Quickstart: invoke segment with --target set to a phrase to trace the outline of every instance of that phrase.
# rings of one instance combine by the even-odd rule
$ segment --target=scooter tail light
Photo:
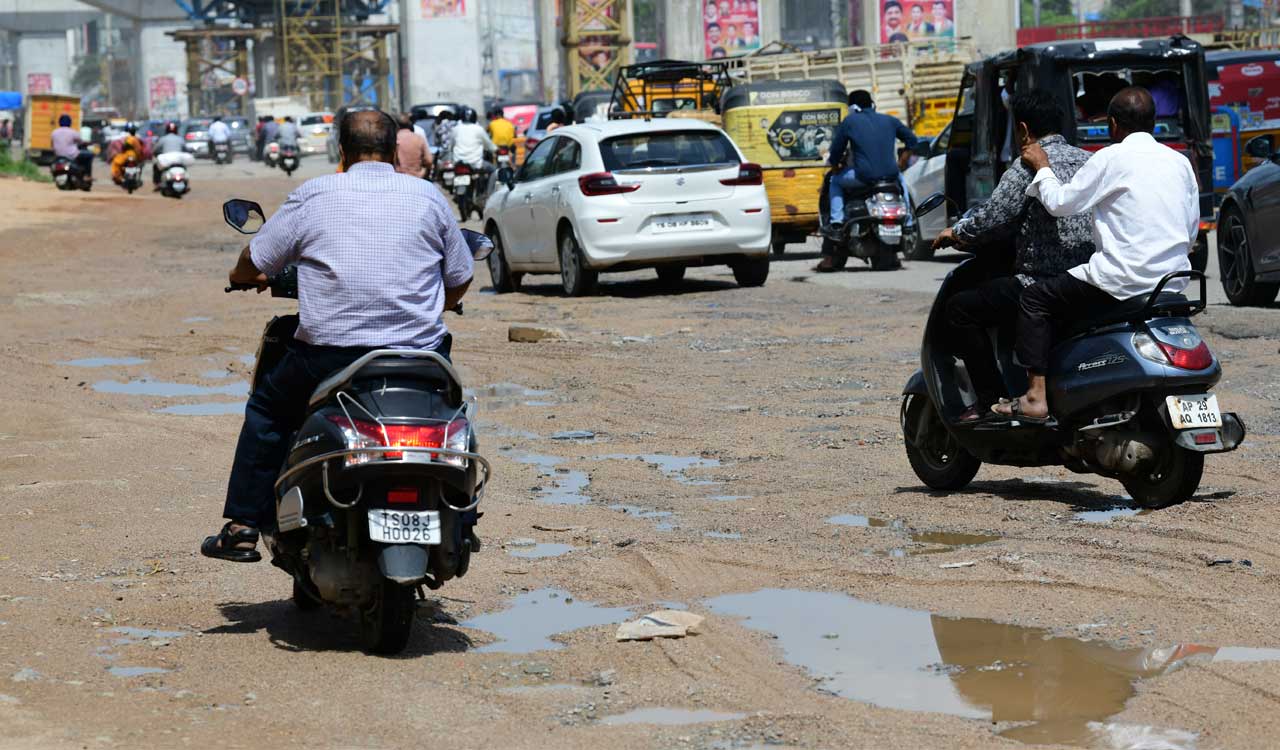
[[[1154,339],[1148,334],[1139,332],[1133,335],[1132,342],[1135,349],[1143,358],[1156,363],[1166,365],[1170,363],[1162,347],[1158,345]]]
[[[753,163],[740,163],[737,177],[720,180],[721,184],[728,186],[759,186],[763,184],[763,170],[760,165]]]
[[[1202,341],[1192,349],[1182,349],[1163,342],[1156,342],[1173,366],[1180,369],[1197,371],[1205,369],[1211,366],[1213,362],[1213,356],[1206,343]]]
[[[344,415],[329,415],[328,420],[341,429],[348,449],[371,447],[445,448],[466,452],[470,441],[470,426],[466,419],[458,419],[446,424],[384,424],[349,418]],[[346,466],[356,465],[379,459],[398,460],[405,458],[405,453],[396,451],[356,453],[347,456]],[[464,457],[431,453],[430,459],[461,467],[467,465]]]
[[[612,195],[634,192],[640,188],[640,184],[620,184],[610,172],[599,172],[580,176],[578,181],[580,189],[583,195],[589,197]]]

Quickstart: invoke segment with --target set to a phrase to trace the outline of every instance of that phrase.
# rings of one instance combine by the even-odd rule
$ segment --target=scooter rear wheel
[[[386,655],[398,654],[406,647],[411,633],[416,607],[414,588],[404,586],[384,578],[378,586],[373,603],[360,613],[360,634],[363,647],[371,653]]]
[[[1198,488],[1203,474],[1204,454],[1173,446],[1154,469],[1141,475],[1122,479],[1122,483],[1128,493],[1139,506],[1146,508],[1160,508],[1190,500]]]
[[[930,399],[926,396],[910,394],[904,396],[903,413],[904,440],[906,453],[913,470],[921,481],[932,489],[947,491],[959,490],[971,482],[981,465],[981,461],[964,449],[943,423]]]

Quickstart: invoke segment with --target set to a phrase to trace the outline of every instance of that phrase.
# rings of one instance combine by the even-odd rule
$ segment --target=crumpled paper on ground
[[[637,620],[622,623],[617,630],[616,641],[649,640],[656,638],[679,638],[698,633],[704,617],[687,611],[671,610],[661,610],[646,615]]]

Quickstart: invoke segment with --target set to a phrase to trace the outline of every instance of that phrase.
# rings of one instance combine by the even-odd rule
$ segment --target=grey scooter
[[[1195,270],[1166,275],[1151,294],[1129,300],[1111,312],[1060,331],[1051,355],[1048,396],[1052,421],[1041,426],[1014,420],[962,423],[958,419],[974,396],[963,366],[946,343],[950,340],[946,305],[951,296],[992,276],[990,266],[969,258],[947,275],[938,292],[924,332],[920,368],[911,376],[902,393],[901,420],[907,455],[915,473],[929,487],[941,490],[960,490],[972,480],[983,462],[1015,466],[1061,465],[1077,473],[1091,473],[1118,479],[1139,505],[1156,508],[1190,499],[1200,484],[1205,455],[1235,450],[1245,437],[1245,426],[1235,413],[1221,411],[1212,389],[1221,377],[1220,364],[1189,319],[1205,309],[1206,276]],[[1024,392],[1026,373],[1012,362],[1011,331],[992,331],[999,363],[1009,394]],[[1199,281],[1199,300],[1162,290],[1176,277]],[[940,193],[921,203],[921,215],[944,202]]]

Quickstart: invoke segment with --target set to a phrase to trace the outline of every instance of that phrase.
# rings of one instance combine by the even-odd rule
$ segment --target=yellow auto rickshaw
[[[846,88],[837,80],[797,80],[793,81],[771,81],[734,85],[722,98],[723,127],[749,160],[762,166],[773,219],[772,247],[775,253],[782,254],[788,243],[801,243],[820,226],[820,193],[826,171],[825,160],[837,127],[847,113]]]
[[[721,99],[730,82],[727,72],[728,64],[722,61],[704,62],[691,62],[662,60],[621,67],[616,79],[608,111],[610,119],[669,117],[694,117],[698,119],[717,120]]]

